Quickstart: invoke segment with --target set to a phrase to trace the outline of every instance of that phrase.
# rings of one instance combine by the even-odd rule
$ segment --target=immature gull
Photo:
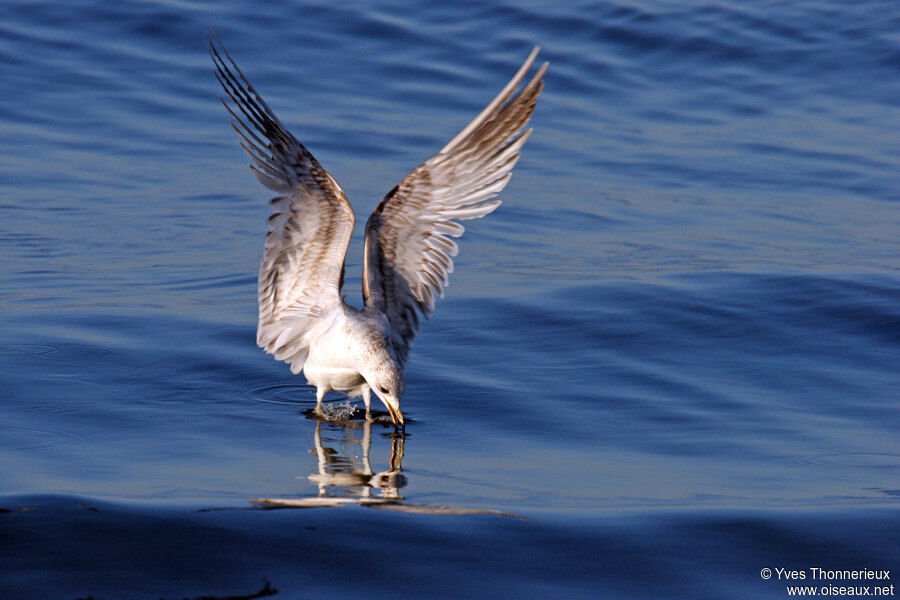
[[[419,321],[417,312],[428,317],[447,283],[459,247],[449,238],[461,236],[465,228],[455,221],[481,217],[495,210],[501,201],[492,199],[504,188],[531,129],[524,131],[541,92],[546,63],[523,85],[540,48],[536,48],[500,94],[468,125],[441,150],[406,176],[378,205],[366,224],[363,275],[363,310],[348,305],[341,296],[345,257],[355,220],[351,206],[339,185],[282,123],[248,81],[219,41],[209,40],[217,77],[234,106],[224,102],[251,162],[250,168],[263,185],[281,195],[270,201],[271,211],[258,283],[259,318],[256,343],[267,352],[290,364],[292,373],[303,372],[308,382],[317,388],[317,413],[321,414],[323,395],[332,390],[363,398],[370,419],[370,391],[385,404],[395,425],[405,424],[399,401],[404,389],[403,373]]]

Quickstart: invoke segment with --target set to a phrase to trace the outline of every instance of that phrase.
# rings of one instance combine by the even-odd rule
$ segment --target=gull
[[[428,318],[449,281],[458,247],[451,238],[458,238],[465,230],[457,221],[483,217],[500,206],[494,197],[505,187],[532,129],[525,130],[541,91],[546,62],[526,81],[539,50],[536,46],[513,78],[479,115],[436,154],[409,173],[377,206],[366,223],[362,287],[364,306],[361,310],[346,303],[342,294],[345,256],[355,223],[352,207],[338,183],[288,130],[253,87],[221,43],[211,35],[209,45],[217,77],[230,101],[220,98],[233,119],[232,123],[250,160],[250,170],[265,187],[279,194],[269,202],[271,211],[258,280],[258,315],[257,344],[277,359],[289,363],[293,374],[303,373],[308,383],[316,387],[316,413],[322,415],[322,399],[328,391],[344,392],[349,398],[362,397],[370,420],[370,392],[374,392],[387,409],[395,427],[405,426],[399,402],[404,390],[404,371],[421,315]]]

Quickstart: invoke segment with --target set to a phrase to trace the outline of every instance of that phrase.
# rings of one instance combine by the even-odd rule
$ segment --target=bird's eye
[[[384,387],[380,387],[380,391],[385,394],[389,394],[390,393],[388,389]]]

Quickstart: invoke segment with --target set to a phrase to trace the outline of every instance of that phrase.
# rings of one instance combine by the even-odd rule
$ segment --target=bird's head
[[[394,425],[404,425],[404,418],[400,406],[400,399],[404,390],[404,381],[399,363],[390,351],[384,349],[376,353],[376,360],[371,368],[362,373],[372,390],[384,404],[388,410]]]

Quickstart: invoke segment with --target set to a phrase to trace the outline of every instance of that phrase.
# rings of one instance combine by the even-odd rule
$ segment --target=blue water
[[[900,36],[900,8],[894,1],[822,2],[400,2],[9,2],[0,6],[0,401],[0,598],[395,598],[787,598],[789,581],[760,576],[762,568],[802,570],[808,586],[842,583],[813,578],[813,570],[892,569],[890,581],[849,582],[868,586],[900,584]],[[415,342],[402,405],[411,422],[403,438],[381,423],[316,421],[314,389],[255,346],[255,281],[270,194],[252,178],[223,108],[203,36],[211,26],[261,93],[345,189],[361,223],[387,190],[445,143],[495,95],[537,43],[551,63],[529,141],[497,213],[469,225],[448,293]],[[362,250],[360,230],[350,246],[346,292],[356,302]]]

